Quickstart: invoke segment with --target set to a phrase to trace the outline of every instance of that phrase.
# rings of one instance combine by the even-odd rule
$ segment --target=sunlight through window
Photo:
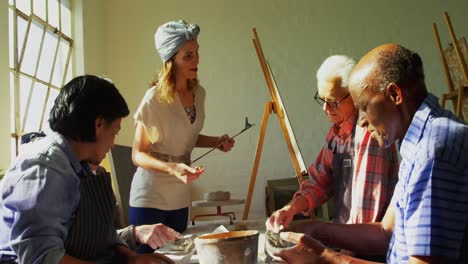
[[[54,101],[63,85],[72,78],[73,74],[72,52],[73,42],[71,35],[72,20],[71,15],[71,0],[9,0],[9,44],[10,90],[13,96],[10,104],[12,116],[11,115],[12,157],[19,153],[19,143],[22,135],[29,132],[41,131],[46,127],[49,113]]]

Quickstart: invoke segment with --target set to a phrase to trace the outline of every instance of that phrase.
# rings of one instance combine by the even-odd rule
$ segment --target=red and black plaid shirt
[[[347,187],[351,193],[351,203],[348,223],[358,223],[380,221],[385,213],[393,194],[394,187],[398,179],[398,158],[395,144],[386,149],[379,147],[377,141],[371,137],[367,130],[356,125],[358,114],[356,113],[339,125],[333,125],[328,132],[325,143],[316,160],[309,168],[310,179],[302,181],[300,190],[295,195],[301,195],[307,199],[309,208],[301,213],[308,215],[312,213],[313,209],[327,202],[334,191],[334,187],[341,183],[333,183],[333,168],[332,164],[334,153],[348,152],[353,158],[352,163],[352,186]]]

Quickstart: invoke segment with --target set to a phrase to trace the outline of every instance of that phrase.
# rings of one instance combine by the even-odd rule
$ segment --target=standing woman
[[[155,36],[156,48],[164,64],[158,75],[150,84],[150,88],[146,93],[134,117],[136,121],[136,130],[133,144],[132,157],[134,163],[138,168],[133,178],[130,195],[130,222],[134,225],[162,223],[182,233],[187,227],[190,198],[190,183],[195,180],[203,173],[203,169],[196,169],[191,167],[191,153],[194,147],[216,147],[220,150],[226,152],[234,146],[234,140],[227,135],[216,137],[201,135],[205,116],[204,106],[205,96],[205,90],[199,83],[197,77],[199,58],[197,37],[200,30],[198,26],[181,21],[173,21],[160,26],[157,30]],[[148,247],[144,248],[140,247],[139,252],[144,253],[152,250]]]

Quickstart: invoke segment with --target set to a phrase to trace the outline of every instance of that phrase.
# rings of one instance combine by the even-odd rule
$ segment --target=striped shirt
[[[436,97],[430,94],[419,107],[402,142],[400,147],[402,159],[399,172],[399,179],[392,202],[395,209],[395,225],[387,256],[387,263],[407,263],[410,256],[441,256],[454,260],[450,263],[466,263],[467,259],[462,256],[462,252],[466,252],[467,240],[463,238],[466,231],[468,215],[468,127],[460,122],[451,112],[442,109],[438,103]]]
[[[294,196],[301,195],[308,200],[308,209],[302,212],[306,215],[311,214],[315,208],[327,202],[334,193],[342,193],[350,197],[350,206],[337,206],[343,210],[349,210],[349,212],[335,212],[336,216],[349,215],[343,223],[358,223],[378,221],[383,217],[392,197],[394,187],[398,179],[398,157],[395,144],[387,149],[379,147],[377,141],[370,137],[370,133],[356,124],[358,116],[357,112],[338,126],[333,124],[326,137],[326,141],[316,160],[309,168],[310,179],[302,181],[300,190]],[[342,188],[342,182],[335,182],[336,176],[345,166],[352,166],[349,172],[351,179],[343,191],[339,192],[336,188]],[[341,164],[333,164],[333,160],[336,154],[348,153],[351,159]],[[337,197],[341,203],[346,203],[342,197]]]

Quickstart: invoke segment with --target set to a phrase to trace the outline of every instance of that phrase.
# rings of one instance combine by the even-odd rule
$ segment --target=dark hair
[[[378,78],[374,86],[375,89],[384,89],[389,83],[393,82],[399,85],[408,87],[409,84],[425,89],[423,63],[421,57],[416,53],[400,45],[398,45],[393,51],[384,51],[380,52],[379,69],[379,74],[377,74]]]
[[[63,87],[56,99],[49,116],[49,124],[51,129],[61,134],[67,138],[80,141],[93,142],[96,140],[95,129],[95,118],[102,117],[106,122],[110,123],[117,119],[128,116],[129,110],[126,102],[113,83],[100,77],[89,75],[75,77]]]

